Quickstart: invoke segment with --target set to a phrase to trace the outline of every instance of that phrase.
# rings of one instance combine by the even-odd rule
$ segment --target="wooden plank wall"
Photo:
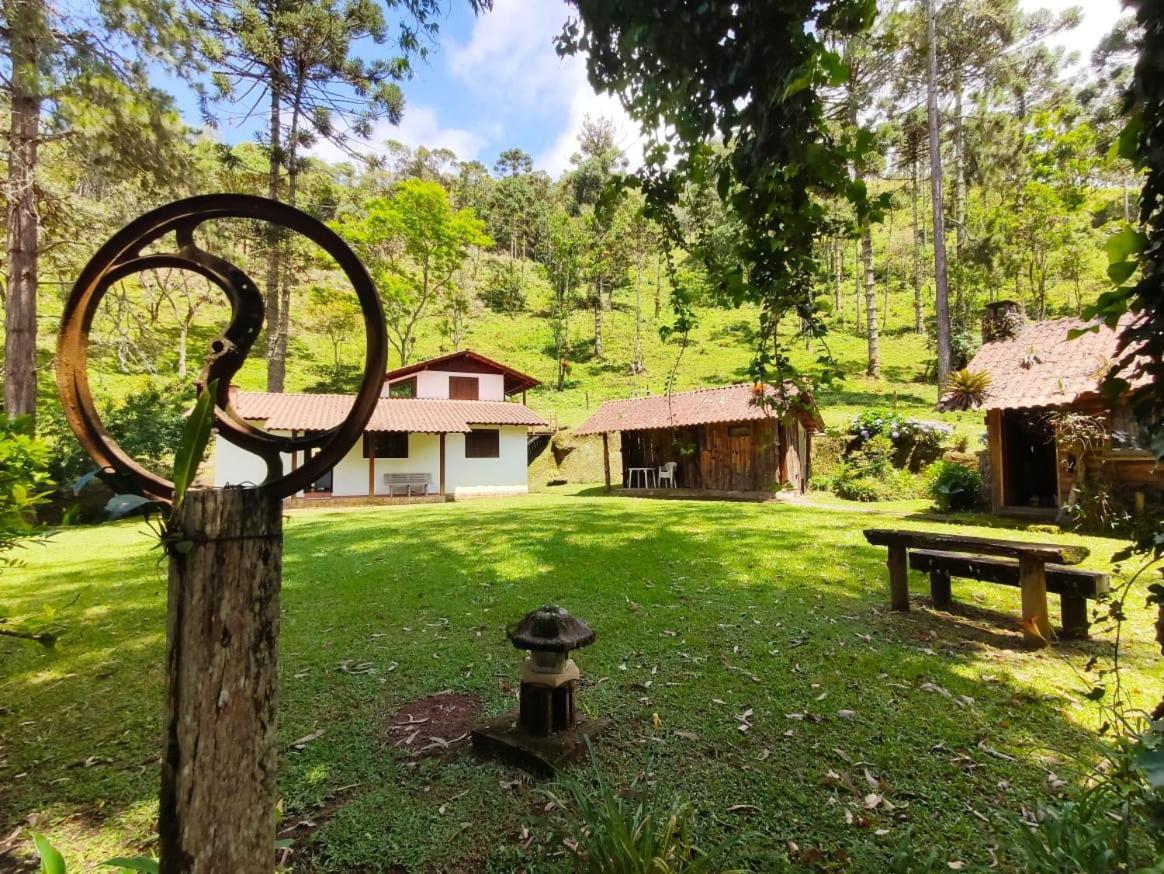
[[[624,467],[657,467],[669,461],[678,461],[677,478],[679,487],[734,491],[775,491],[790,477],[785,469],[785,448],[780,443],[780,431],[785,431],[789,440],[798,439],[803,427],[799,421],[789,417],[781,429],[773,419],[736,423],[719,423],[687,428],[624,432],[620,433]],[[793,442],[789,462],[797,467],[790,479],[799,491],[807,485],[807,460],[800,457]],[[807,435],[804,444],[806,452],[810,446]]]

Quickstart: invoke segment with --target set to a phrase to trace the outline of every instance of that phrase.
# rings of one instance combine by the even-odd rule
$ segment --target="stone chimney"
[[[982,322],[982,343],[1013,339],[1022,331],[1026,321],[1024,307],[1022,303],[1010,300],[1002,300],[986,304]]]

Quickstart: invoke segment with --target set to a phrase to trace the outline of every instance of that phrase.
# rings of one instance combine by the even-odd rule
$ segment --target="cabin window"
[[[388,394],[389,398],[416,398],[417,394],[417,378],[414,376],[407,379],[401,380],[390,384]]]
[[[364,458],[399,459],[408,459],[408,432],[377,432],[364,434]]]
[[[729,437],[747,437],[752,435],[752,429],[750,425],[737,425],[729,427]]]
[[[1161,425],[1148,411],[1138,410],[1126,404],[1121,404],[1112,410],[1111,445],[1113,452],[1152,452],[1152,438]]]
[[[499,458],[499,430],[473,430],[465,435],[465,458]]]
[[[449,376],[449,398],[459,400],[479,400],[479,378],[475,377]]]

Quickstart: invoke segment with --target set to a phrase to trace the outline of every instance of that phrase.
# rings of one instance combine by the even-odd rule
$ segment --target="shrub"
[[[953,434],[953,428],[942,423],[904,417],[896,411],[872,408],[858,415],[849,424],[846,452],[851,453],[859,449],[868,441],[879,436],[888,437],[893,447],[892,461],[897,468],[909,468],[914,473],[941,456],[948,438]]]
[[[945,385],[944,399],[946,404],[953,409],[968,410],[977,408],[985,401],[991,381],[989,373],[982,371],[971,371],[967,369],[961,369],[950,374]]]
[[[981,476],[977,471],[956,462],[941,460],[931,465],[926,472],[927,491],[940,511],[960,511],[978,509],[983,505],[984,484]]]
[[[869,439],[856,449],[836,471],[832,478],[832,490],[839,496],[846,499],[867,502],[908,498],[917,494],[915,477],[908,471],[894,465],[894,446],[888,437],[878,435]]]

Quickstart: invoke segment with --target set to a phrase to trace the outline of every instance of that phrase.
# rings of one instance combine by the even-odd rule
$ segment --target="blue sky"
[[[382,123],[361,150],[381,151],[386,140],[395,139],[412,146],[449,147],[463,159],[477,159],[491,167],[499,152],[516,145],[533,155],[537,166],[555,175],[567,169],[580,127],[586,115],[612,117],[633,165],[641,159],[637,129],[613,99],[595,94],[586,80],[583,62],[578,58],[558,59],[552,43],[571,11],[562,0],[496,0],[493,12],[475,18],[467,0],[451,0],[452,8],[441,23],[441,33],[426,63],[418,65],[416,78],[403,84],[406,100],[405,116],[399,128]],[[1021,0],[1025,9],[1048,8],[1058,11],[1074,4],[1083,7],[1084,21],[1080,27],[1055,41],[1085,57],[1120,15],[1120,0]],[[250,129],[222,125],[216,135],[224,141],[233,142],[250,137]],[[343,157],[335,147],[322,143],[313,150],[321,157],[337,160]],[[195,107],[188,95],[179,94],[179,101],[193,122],[197,121]]]

